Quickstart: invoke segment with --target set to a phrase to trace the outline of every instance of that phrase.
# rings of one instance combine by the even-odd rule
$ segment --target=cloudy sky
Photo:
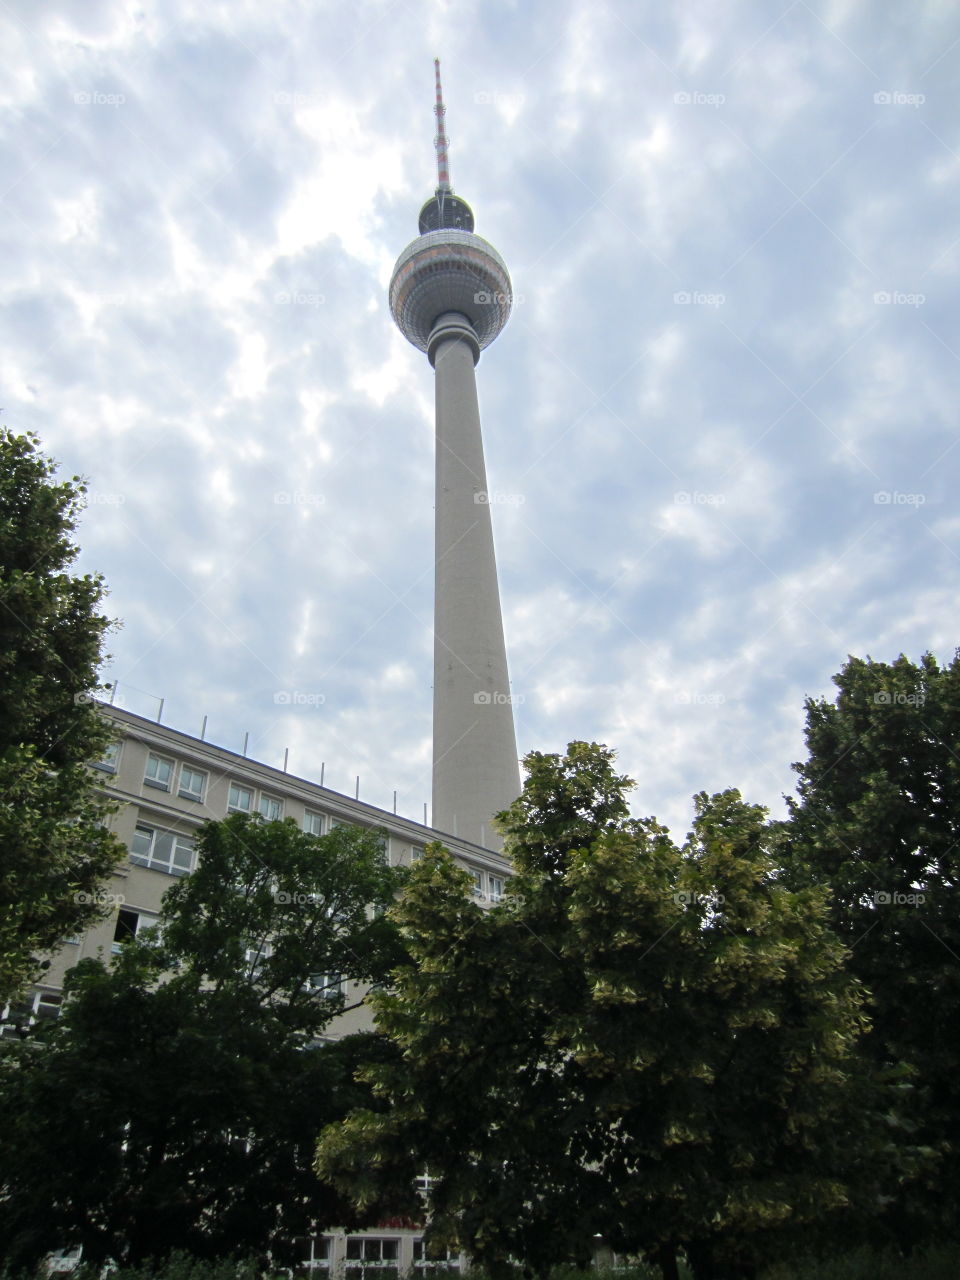
[[[520,752],[587,738],[608,742],[638,784],[634,807],[686,830],[692,792],[734,785],[778,812],[803,750],[803,697],[825,693],[847,654],[950,658],[960,639],[960,449],[958,445],[960,222],[960,14],[950,0],[804,0],[718,4],[713,0],[358,0],[2,0],[0,378],[5,424],[37,433],[65,470],[89,477],[81,566],[105,574],[118,629],[108,670],[128,708],[197,735],[206,713],[210,740],[279,766],[289,746],[291,771],[352,794],[359,773],[362,799],[418,817],[430,791],[433,462],[431,369],[390,322],[386,284],[434,182],[433,56],[442,58],[453,182],[511,268],[516,299],[511,323],[477,368]]]

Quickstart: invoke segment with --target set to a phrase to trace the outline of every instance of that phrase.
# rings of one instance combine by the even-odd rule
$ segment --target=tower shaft
[[[438,318],[428,348],[435,367],[436,415],[436,472],[433,757],[433,827],[485,846],[499,849],[501,842],[491,826],[491,818],[514,801],[521,789],[476,387],[475,363],[480,351],[474,331],[462,315],[451,313]]]

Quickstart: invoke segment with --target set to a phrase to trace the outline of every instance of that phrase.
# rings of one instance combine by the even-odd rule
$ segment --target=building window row
[[[504,880],[502,876],[495,875],[473,867],[466,867],[473,879],[472,893],[475,898],[493,903],[498,903],[502,900],[504,889]]]
[[[399,1275],[401,1256],[401,1240],[395,1237],[348,1236],[345,1242],[344,1276],[359,1277],[371,1271],[382,1277],[385,1272],[391,1275]],[[461,1270],[462,1257],[457,1250],[447,1250],[437,1257],[428,1257],[423,1239],[417,1238],[412,1241],[412,1275],[419,1277],[434,1276],[438,1273],[457,1272]],[[309,1271],[331,1271],[333,1241],[329,1236],[298,1241],[303,1255],[300,1266]]]
[[[209,775],[186,764],[178,764],[171,758],[150,752],[146,763],[144,786],[170,793],[174,792],[182,798],[203,804]],[[185,874],[192,869],[192,843],[185,837],[175,837],[168,833],[155,833],[152,843],[146,838],[149,828],[137,826],[138,835],[132,860],[175,875]],[[229,781],[227,812],[257,815],[268,821],[279,821],[284,815],[284,800],[280,797],[238,781]],[[501,902],[504,889],[504,877],[468,866],[474,881],[473,894],[475,898],[493,903]],[[307,834],[321,836],[339,826],[350,824],[316,810],[305,809],[302,827]],[[411,847],[409,853],[411,865],[421,860],[423,849]],[[180,841],[179,850],[171,846],[171,839]],[[166,837],[158,842],[156,836]]]
[[[257,802],[257,792],[252,788],[234,781],[229,785],[227,813],[245,813],[250,815],[257,814],[269,821],[277,821],[283,817],[283,800],[264,792],[259,792],[259,798]]]
[[[344,1271],[345,1277],[359,1277],[369,1270],[374,1270],[381,1274],[386,1271],[394,1275],[399,1274],[399,1248],[400,1242],[398,1238],[369,1237],[355,1237],[346,1238],[346,1260]]]
[[[199,803],[204,803],[208,778],[208,774],[185,764],[180,764],[178,769],[177,762],[173,759],[152,752],[148,753],[143,782],[143,786],[171,794],[176,794],[181,798]]]

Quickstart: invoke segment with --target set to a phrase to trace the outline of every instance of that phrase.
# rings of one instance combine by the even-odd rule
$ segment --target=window
[[[39,992],[35,995],[34,1006],[34,1014],[38,1021],[53,1020],[59,1017],[62,1005],[62,998],[59,994]]]
[[[118,912],[117,921],[115,928],[114,938],[111,949],[114,954],[118,954],[122,946],[134,938],[142,935],[145,930],[155,925],[158,917],[152,913],[137,910],[131,908],[121,907]]]
[[[328,972],[309,975],[310,988],[322,999],[329,1000],[335,999],[343,994],[344,984],[343,974],[337,972]]]
[[[20,1034],[22,1029],[53,1020],[59,1017],[62,1005],[62,996],[57,993],[37,991],[31,995],[11,1003],[5,1007],[0,1006],[0,1037],[11,1038]]]
[[[194,869],[195,846],[192,838],[177,832],[159,830],[145,824],[136,824],[129,860],[134,864],[147,867],[175,876],[184,876]]]
[[[263,964],[272,954],[272,945],[265,941],[256,945],[246,946],[244,952],[244,962],[248,967],[250,976],[259,977]]]
[[[100,760],[94,762],[94,767],[106,773],[115,774],[117,771],[120,755],[121,747],[120,743],[109,744]]]
[[[348,1237],[346,1243],[346,1260],[345,1273],[346,1277],[362,1275],[368,1269],[377,1271],[381,1274],[386,1271],[394,1275],[398,1275],[399,1240],[395,1238],[359,1237]]]
[[[269,821],[276,821],[281,819],[283,811],[283,804],[282,800],[261,793],[259,809],[260,815],[265,819]]]
[[[228,806],[228,812],[251,812],[253,804],[253,793],[251,789],[232,782],[229,789]]]
[[[172,761],[152,753],[148,755],[144,781],[144,785],[164,791],[170,791],[174,765]]]
[[[503,879],[495,876],[491,874],[488,878],[489,890],[489,897],[491,902],[500,902],[503,896]]]
[[[484,892],[483,883],[483,871],[472,868],[466,868],[473,879],[472,893],[476,897],[483,897]]]
[[[59,1249],[47,1255],[46,1264],[47,1275],[68,1275],[75,1271],[79,1266],[82,1255],[82,1246]]]
[[[439,1256],[427,1256],[423,1239],[418,1239],[413,1241],[413,1275],[422,1277],[437,1272],[455,1271],[459,1272],[461,1259],[458,1251],[450,1249],[440,1251]]]
[[[185,765],[181,767],[178,794],[183,798],[202,803],[204,798],[207,775]]]
[[[330,1264],[331,1241],[328,1236],[318,1238],[301,1238],[296,1241],[300,1259],[298,1266],[308,1270],[321,1269],[329,1270]]]
[[[306,833],[318,836],[323,835],[324,821],[324,815],[320,813],[307,810],[305,814],[303,828]]]
[[[415,864],[421,860],[423,856],[423,849],[416,847],[411,847],[410,852],[410,859],[411,865]]]

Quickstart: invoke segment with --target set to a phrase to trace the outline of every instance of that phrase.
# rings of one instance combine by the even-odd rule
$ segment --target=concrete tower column
[[[492,848],[501,843],[490,824],[491,817],[518,797],[521,788],[500,603],[475,374],[480,348],[475,331],[463,315],[449,312],[438,319],[429,337],[428,354],[435,369],[436,413],[436,476],[433,766],[433,827]]]

